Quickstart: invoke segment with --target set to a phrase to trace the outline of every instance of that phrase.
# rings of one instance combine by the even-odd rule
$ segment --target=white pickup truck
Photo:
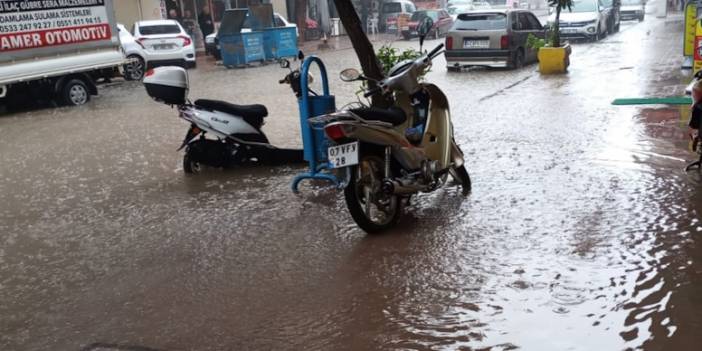
[[[51,99],[67,105],[81,105],[87,103],[92,95],[98,94],[95,79],[104,76],[105,72],[112,72],[126,63],[120,43],[111,0],[0,0],[0,106],[23,100],[35,101]]]

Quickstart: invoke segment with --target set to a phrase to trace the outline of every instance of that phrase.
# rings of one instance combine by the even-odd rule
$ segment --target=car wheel
[[[512,69],[518,69],[524,66],[524,51],[520,48],[521,49],[517,49],[517,50],[514,54],[511,66]]]
[[[403,36],[404,40],[410,40],[411,38],[409,34],[407,33],[403,33]]]
[[[620,31],[620,23],[618,23],[614,28],[614,32],[616,33]]]
[[[144,75],[146,70],[146,66],[144,60],[140,57],[136,55],[131,55],[126,58],[133,60],[132,62],[124,66],[125,73],[124,78],[127,80],[131,80],[138,81],[142,79]]]
[[[643,13],[638,19],[639,22],[645,21],[644,20],[645,15]]]

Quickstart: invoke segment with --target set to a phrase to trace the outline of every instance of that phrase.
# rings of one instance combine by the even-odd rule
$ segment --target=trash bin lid
[[[248,9],[229,9],[224,12],[220,26],[218,32],[218,37],[224,35],[234,35],[240,33],[246,19],[248,13]]]

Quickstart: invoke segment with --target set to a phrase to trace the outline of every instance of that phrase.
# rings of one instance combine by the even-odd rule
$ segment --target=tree
[[[372,45],[363,30],[364,25],[359,18],[354,6],[350,0],[334,0],[335,5],[342,23],[355,51],[361,65],[364,75],[370,78],[378,80],[384,78],[383,72]],[[372,98],[372,106],[387,107],[391,106],[391,102],[380,93],[376,93]],[[368,81],[370,88],[376,87],[374,82]]]
[[[562,10],[567,8],[570,12],[573,5],[573,0],[548,0],[549,6],[555,7],[556,14],[552,37],[553,37],[552,47],[560,47],[560,14]]]

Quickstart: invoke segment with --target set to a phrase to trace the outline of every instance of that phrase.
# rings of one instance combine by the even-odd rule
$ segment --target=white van
[[[398,31],[397,20],[398,16],[405,13],[409,18],[416,10],[414,3],[408,0],[392,0],[383,2],[380,8],[379,25],[381,31],[394,33]]]

